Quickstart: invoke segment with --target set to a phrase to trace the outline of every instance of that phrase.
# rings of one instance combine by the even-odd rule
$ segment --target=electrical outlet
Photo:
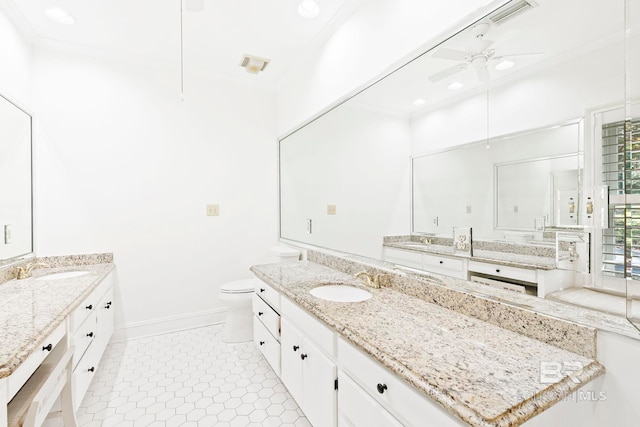
[[[219,205],[215,204],[208,204],[207,207],[206,212],[207,216],[219,216]]]
[[[312,219],[306,219],[306,230],[307,234],[312,234]]]
[[[5,244],[9,244],[12,243],[13,238],[12,231],[12,225],[8,224],[4,225],[4,242]]]
[[[336,205],[327,205],[327,215],[336,215]]]

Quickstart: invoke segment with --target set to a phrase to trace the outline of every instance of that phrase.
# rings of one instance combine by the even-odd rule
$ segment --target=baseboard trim
[[[111,342],[125,341],[134,338],[139,338],[158,335],[183,330],[223,323],[225,321],[227,310],[223,308],[218,309],[173,316],[146,321],[129,323],[121,326],[116,326],[112,337]]]

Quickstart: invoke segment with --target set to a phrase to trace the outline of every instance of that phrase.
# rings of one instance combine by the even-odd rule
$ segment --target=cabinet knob
[[[445,262],[441,260],[440,259],[439,264],[443,264]]]
[[[92,332],[90,332],[85,335],[88,337],[93,337],[94,335],[94,333]]]
[[[50,342],[47,346],[43,346],[42,349],[44,351],[51,351],[52,349],[52,345]]]
[[[261,292],[265,292],[266,289],[264,288],[260,288],[260,292],[263,293]]]
[[[92,365],[92,367],[88,369],[88,372],[94,372],[95,370],[95,369]]]
[[[259,341],[259,345],[261,346],[265,344],[265,341]]]
[[[110,301],[106,303],[106,305],[111,306],[112,305],[112,301]]]
[[[500,269],[496,269],[496,271],[495,269],[496,273],[500,273]]]
[[[377,383],[377,391],[381,394],[383,394],[387,388],[388,388],[386,384]]]
[[[91,304],[85,307],[85,308],[89,310],[93,309],[93,305]]]
[[[103,307],[106,309],[110,309],[111,305],[108,304]]]
[[[299,348],[299,346],[295,345],[293,347],[293,351],[297,351]]]
[[[304,360],[309,356],[306,354],[301,354],[301,359]]]
[[[261,316],[265,313],[262,312],[258,312],[258,316]]]

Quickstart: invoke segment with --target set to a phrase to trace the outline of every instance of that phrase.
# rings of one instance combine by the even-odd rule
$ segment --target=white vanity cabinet
[[[442,408],[402,380],[398,376],[344,339],[338,338],[338,358],[341,370],[345,374],[340,376],[340,397],[339,406],[340,425],[349,426],[371,425],[376,426],[453,427],[467,426],[463,422],[446,412]],[[346,395],[341,395],[344,390]]]
[[[337,365],[333,359],[335,348],[335,333],[285,298],[281,299],[283,315],[281,326],[282,346],[282,368],[281,377],[282,381],[294,398],[310,422],[315,427],[332,427],[337,425]]]
[[[281,369],[280,318],[280,294],[268,285],[257,279],[256,284],[255,291],[252,302],[254,316],[253,317],[253,324],[254,342],[266,359],[276,374],[280,377]]]
[[[73,369],[72,381],[73,385],[74,405],[77,410],[95,374],[96,369],[112,335],[114,327],[113,295],[114,289],[114,274],[112,271],[96,288],[71,314],[68,318],[68,336],[70,336],[70,345],[76,345],[72,363]]]
[[[384,247],[383,250],[383,258],[385,261],[418,269],[461,279],[467,279],[467,272],[466,259],[438,254],[431,254],[415,251]]]

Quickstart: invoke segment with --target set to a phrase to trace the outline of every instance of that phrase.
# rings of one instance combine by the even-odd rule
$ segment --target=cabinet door
[[[289,322],[287,318],[281,318],[281,377],[282,381],[298,404],[302,407],[303,400],[302,383],[302,364],[303,360],[301,359],[303,339],[301,333]]]
[[[339,382],[338,404],[339,412],[339,427],[356,427],[360,426],[381,427],[402,427],[402,424],[389,414],[386,410],[345,374],[341,372]]]
[[[105,351],[113,333],[114,329],[113,287],[111,287],[99,302],[96,308],[97,320],[97,332],[95,341],[93,345],[95,345],[100,356]]]
[[[310,423],[315,427],[334,427],[337,423],[337,392],[335,389],[335,381],[337,377],[337,369],[336,364],[322,353],[307,337],[303,338],[302,352],[300,355],[302,362],[302,374],[303,395],[302,408]]]

